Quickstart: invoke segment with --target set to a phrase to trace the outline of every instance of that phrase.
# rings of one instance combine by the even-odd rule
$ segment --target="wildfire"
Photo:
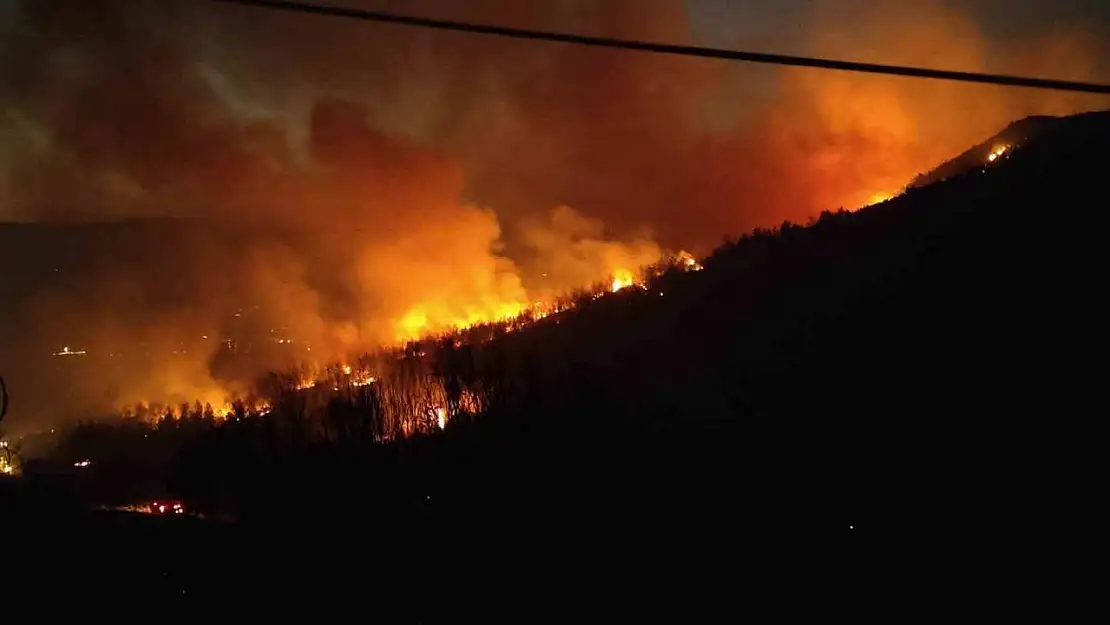
[[[680,251],[676,257],[676,260],[683,269],[687,271],[700,271],[705,268],[690,254],[684,251]]]
[[[611,287],[611,292],[615,293],[621,290],[636,284],[636,282],[632,273],[626,270],[619,270],[614,273],[614,278]]]
[[[353,387],[360,387],[367,386],[375,382],[376,378],[368,373],[360,372],[352,377],[350,382]]]
[[[361,363],[353,365],[341,361],[328,365],[312,363],[290,378],[290,387],[298,391],[327,388],[337,393],[346,388],[384,384],[380,398],[395,430],[379,434],[379,441],[414,434],[432,419],[430,427],[442,430],[456,410],[464,414],[478,414],[484,410],[486,398],[480,390],[464,389],[449,410],[443,382],[434,376],[387,384],[379,377],[388,373]],[[461,331],[490,323],[495,331],[488,336],[521,330],[536,322],[572,309],[580,299],[563,297],[550,300],[536,300],[523,304],[514,302],[480,305],[457,312],[453,317],[445,314],[445,307],[425,303],[410,310],[397,325],[398,335],[405,337],[405,341],[423,339],[444,331],[457,333],[448,337],[458,349],[468,340],[488,341],[492,338],[468,339]],[[638,271],[619,269],[612,271],[612,283],[595,285],[594,291],[585,293],[591,299],[596,300],[631,287],[647,290],[652,279],[663,276],[666,270],[699,271],[705,268],[691,253],[680,251],[657,264]],[[269,401],[255,397],[245,400],[228,398],[212,388],[193,406],[204,406],[204,412],[220,419],[232,418],[237,415],[266,416],[273,410]],[[194,413],[194,409],[181,408],[180,414],[171,406],[139,404],[135,408],[135,415],[154,422],[164,418],[182,418]],[[399,359],[424,358],[428,353],[422,346],[393,352]],[[447,327],[430,321],[452,319]]]
[[[0,474],[9,475],[15,473],[15,468],[9,460],[8,454],[0,454]],[[7,449],[7,441],[0,441],[0,448]]]
[[[507,321],[517,317],[526,311],[527,307],[524,303],[512,301],[494,302],[473,306],[460,311],[449,310],[446,306],[433,303],[425,303],[414,307],[404,314],[396,324],[395,334],[398,342],[416,340],[437,332],[464,329],[485,323]]]
[[[1009,145],[1003,145],[995,148],[988,154],[987,160],[990,164],[994,162],[1001,157],[1006,154],[1010,147]]]
[[[506,301],[479,302],[462,310],[449,310],[443,303],[425,302],[409,309],[395,324],[395,335],[398,342],[414,341],[436,333],[458,331],[489,323],[503,324],[506,331],[517,330],[522,322],[536,321],[566,310],[573,305],[539,301],[530,302]],[[644,278],[635,271],[623,268],[612,269],[611,279],[606,288],[592,294],[594,299],[598,299],[606,293],[613,293],[635,286],[646,289]],[[685,271],[700,271],[703,267],[692,255],[683,250],[671,257],[671,261]]]

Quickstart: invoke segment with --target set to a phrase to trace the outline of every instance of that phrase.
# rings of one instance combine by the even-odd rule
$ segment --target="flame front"
[[[626,270],[619,270],[614,273],[614,277],[611,286],[611,291],[615,293],[634,284],[633,273]]]
[[[451,341],[455,348],[463,347],[465,331],[479,325],[490,325],[505,332],[512,332],[574,308],[577,300],[565,296],[547,300],[539,300],[526,304],[513,301],[464,309],[461,315],[451,316],[443,305],[421,304],[411,310],[398,321],[396,346],[369,354],[354,364],[342,361],[330,365],[304,364],[295,373],[276,377],[280,383],[278,398],[283,389],[320,401],[331,393],[345,393],[372,385],[376,390],[369,395],[380,401],[389,427],[380,435],[383,441],[396,436],[406,436],[432,428],[442,430],[457,412],[474,414],[482,411],[486,401],[481,392],[464,389],[453,405],[449,403],[444,381],[424,371],[413,378],[404,373],[404,362],[421,361],[428,355],[424,348],[407,348],[402,352],[397,346],[409,341],[455,333]],[[150,419],[181,418],[200,412],[223,420],[238,415],[267,416],[272,408],[269,400],[257,398],[245,401],[207,390],[195,404],[184,404],[178,409],[145,404],[136,405],[133,414]],[[648,289],[648,269],[635,271],[619,268],[610,272],[612,281],[585,293],[593,300],[633,287]],[[654,265],[649,275],[661,276],[665,267],[687,272],[701,271],[704,266],[692,255],[682,250],[665,262]],[[436,315],[428,316],[427,311],[437,311]],[[382,357],[392,353],[397,357]]]
[[[505,302],[493,302],[486,305],[466,306],[460,311],[454,311],[442,303],[426,302],[413,307],[396,322],[395,337],[398,342],[414,340],[439,332],[462,329],[485,323],[506,321],[522,314],[527,306],[519,301],[507,301]]]

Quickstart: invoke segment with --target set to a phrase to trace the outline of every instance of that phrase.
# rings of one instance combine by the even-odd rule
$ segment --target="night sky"
[[[837,7],[838,11],[849,14],[881,4],[864,0],[839,0],[835,2],[816,0],[686,0],[698,42],[706,46],[764,50],[788,53],[801,53],[805,48],[801,32],[816,15],[815,10],[822,5]],[[987,36],[1005,41],[1043,32],[1048,27],[1086,30],[1104,40],[1110,32],[1110,4],[1099,0],[965,0],[958,2],[936,2],[925,0],[908,0],[896,3],[901,7],[934,7],[938,5],[957,7],[977,24]],[[865,60],[882,63],[882,58],[874,57]]]

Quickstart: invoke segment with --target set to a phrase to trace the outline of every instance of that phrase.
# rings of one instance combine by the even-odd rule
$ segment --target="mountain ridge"
[[[909,183],[908,188],[920,188],[936,182],[977,169],[990,162],[991,154],[997,150],[1001,150],[997,156],[1007,155],[1013,148],[1019,148],[1068,127],[1074,130],[1078,127],[1104,125],[1110,116],[1110,110],[1093,111],[1066,116],[1033,115],[1012,122],[995,134],[925,173],[917,176]]]

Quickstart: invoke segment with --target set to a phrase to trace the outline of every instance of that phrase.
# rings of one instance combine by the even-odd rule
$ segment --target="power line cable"
[[[669,44],[516,28],[437,19],[422,18],[385,12],[281,0],[213,0],[221,3],[302,13],[356,19],[365,21],[520,39],[565,43],[587,46],[734,61],[930,79],[1097,94],[1110,94],[1110,85],[1052,79],[969,72],[847,61],[788,55]]]

